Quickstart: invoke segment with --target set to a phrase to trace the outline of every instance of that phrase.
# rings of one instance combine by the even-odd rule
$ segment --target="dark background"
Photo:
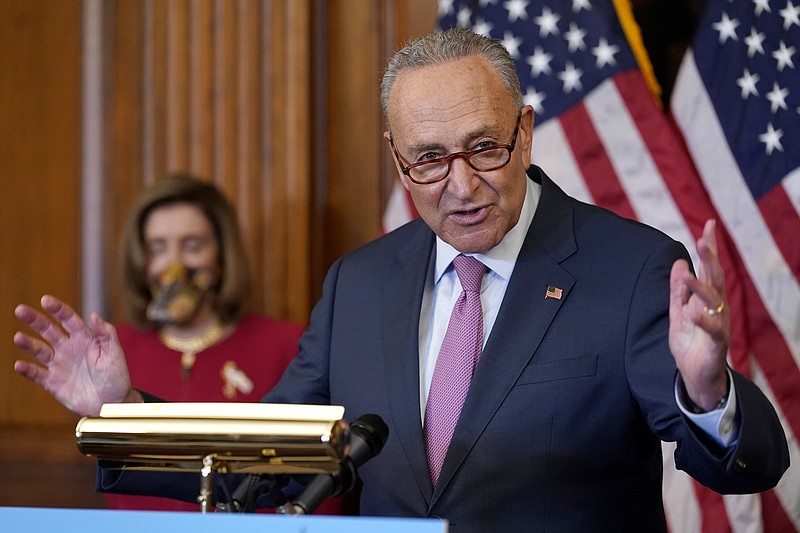
[[[634,15],[641,28],[643,40],[653,65],[654,73],[663,89],[662,99],[667,107],[676,75],[683,56],[692,39],[706,0],[632,0]]]

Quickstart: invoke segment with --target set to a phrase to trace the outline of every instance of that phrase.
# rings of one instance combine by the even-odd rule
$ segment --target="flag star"
[[[784,22],[783,29],[788,30],[792,25],[796,25],[800,26],[800,6],[796,6],[791,3],[790,0],[787,0],[785,8],[779,11],[780,15],[784,18]]]
[[[744,39],[745,43],[747,44],[748,50],[747,54],[750,58],[754,57],[755,53],[757,52],[761,54],[765,54],[762,44],[765,39],[765,35],[762,33],[757,31],[755,27],[752,27],[750,35]]]
[[[767,93],[766,97],[771,103],[771,110],[774,114],[780,108],[785,110],[788,109],[785,99],[789,93],[788,89],[784,88],[780,88],[777,82],[774,82],[772,91]]]
[[[526,9],[529,2],[528,0],[510,0],[502,4],[509,13],[508,18],[509,22],[514,22],[519,19],[528,20],[528,15]]]
[[[461,28],[466,28],[470,26],[470,18],[473,12],[467,7],[462,7],[457,14],[457,26]]]
[[[783,131],[781,129],[775,130],[772,124],[768,123],[767,131],[758,136],[759,141],[764,142],[767,155],[771,155],[775,149],[783,152],[783,148],[780,140],[783,135]]]
[[[737,84],[741,89],[741,95],[742,99],[746,99],[751,94],[754,96],[758,96],[758,92],[756,88],[756,85],[760,78],[758,74],[751,74],[748,68],[745,68],[742,77],[737,79]]]
[[[572,0],[573,5],[571,10],[575,13],[579,13],[582,9],[590,10],[592,6],[588,0]]]
[[[782,71],[784,67],[788,65],[790,68],[794,68],[792,57],[796,51],[794,45],[787,48],[785,43],[781,40],[778,50],[772,52],[772,56],[776,59],[778,63],[777,67],[778,71]]]
[[[490,33],[493,28],[493,25],[481,18],[478,18],[475,25],[473,26],[472,30],[474,33],[482,35],[487,37],[491,37]]]
[[[519,47],[522,43],[522,39],[514,36],[513,32],[506,31],[502,42],[503,46],[507,49],[512,58],[517,59],[519,56]]]
[[[755,15],[758,16],[764,11],[771,13],[771,10],[769,6],[769,0],[752,0],[755,5],[754,10],[755,8]]]
[[[727,40],[729,38],[733,40],[738,40],[738,37],[736,33],[736,26],[737,28],[740,22],[736,19],[730,19],[726,13],[722,13],[722,20],[713,24],[711,26],[719,32],[719,38],[720,44],[724,44]]]
[[[536,113],[542,113],[544,109],[542,103],[546,97],[545,93],[541,92],[537,92],[533,87],[529,87],[524,97],[524,101],[526,105],[531,105]]]
[[[565,93],[569,93],[575,90],[581,90],[582,86],[580,79],[583,74],[582,69],[576,69],[571,61],[566,63],[565,70],[557,74],[558,78],[561,79],[564,85],[563,89]]]
[[[526,59],[526,61],[531,67],[531,76],[535,78],[539,76],[542,73],[549,74],[551,73],[550,62],[553,58],[552,54],[544,52],[542,48],[537,45],[534,50],[534,54]]]
[[[571,21],[569,30],[565,34],[565,38],[568,42],[568,48],[570,52],[574,52],[578,50],[582,50],[586,48],[583,38],[586,36],[586,31],[578,27],[578,25]]]
[[[453,0],[438,0],[438,13],[439,17],[442,17],[448,15],[454,11]]]
[[[598,69],[606,65],[616,66],[616,61],[614,57],[620,50],[617,45],[610,45],[607,41],[605,37],[601,37],[597,47],[592,48],[592,52],[596,57],[596,65]]]
[[[533,18],[540,28],[539,35],[541,37],[546,37],[550,34],[557,35],[559,32],[557,24],[560,19],[559,15],[552,13],[549,7],[544,7],[541,16]]]

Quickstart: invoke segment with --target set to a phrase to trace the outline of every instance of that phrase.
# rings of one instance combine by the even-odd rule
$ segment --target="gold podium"
[[[170,471],[197,471],[201,476],[198,501],[204,514],[212,504],[213,473],[300,474],[336,473],[349,451],[349,425],[343,420],[344,408],[339,406],[245,403],[212,403],[193,402],[185,403],[105,404],[97,417],[83,417],[76,426],[76,440],[79,450],[86,455],[96,457],[101,468]]]

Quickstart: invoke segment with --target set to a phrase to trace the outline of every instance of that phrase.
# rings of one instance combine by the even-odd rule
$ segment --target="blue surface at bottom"
[[[239,533],[351,533],[379,531],[383,533],[447,533],[447,521],[435,519],[334,516],[300,516],[253,514],[168,512],[156,511],[90,510],[18,507],[0,507],[0,531],[7,533],[63,533],[141,533],[145,532],[196,533],[231,531]]]

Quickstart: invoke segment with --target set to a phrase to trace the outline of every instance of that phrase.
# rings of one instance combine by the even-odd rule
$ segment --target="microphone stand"
[[[320,505],[329,497],[338,496],[346,493],[354,488],[358,476],[355,465],[350,461],[346,461],[341,464],[342,468],[337,474],[325,474],[314,477],[299,496],[294,501],[288,501],[275,509],[278,514],[307,515],[313,514]]]
[[[203,457],[201,473],[201,485],[200,492],[197,499],[201,507],[201,513],[206,514],[209,508],[213,503],[213,475],[218,466],[216,459],[216,454],[210,454]]]
[[[289,500],[284,494],[282,489],[288,484],[289,477],[285,475],[250,474],[245,479],[234,491],[230,498],[229,503],[216,506],[218,510],[241,513],[254,513],[259,499],[263,496],[267,497],[271,506],[275,508],[277,513],[280,513],[279,509],[289,504]]]

